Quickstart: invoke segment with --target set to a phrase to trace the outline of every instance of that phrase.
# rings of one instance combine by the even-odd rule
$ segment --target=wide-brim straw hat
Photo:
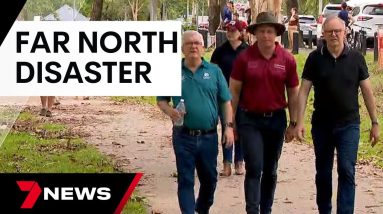
[[[262,12],[257,15],[256,21],[255,23],[248,26],[247,29],[251,34],[255,34],[256,28],[261,25],[269,25],[274,26],[277,32],[277,36],[279,36],[283,34],[285,32],[286,28],[283,24],[279,23],[278,22],[276,18],[272,13],[268,12]]]

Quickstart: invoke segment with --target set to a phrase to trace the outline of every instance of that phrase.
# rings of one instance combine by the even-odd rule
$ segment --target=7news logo
[[[111,199],[111,192],[110,188],[106,187],[90,187],[92,188],[86,187],[57,187],[51,188],[45,187],[41,188],[39,184],[35,181],[16,181],[17,185],[18,185],[20,190],[23,191],[29,192],[27,196],[21,206],[22,209],[32,209],[42,192],[44,201],[53,200],[58,201],[89,200],[96,200],[105,201]]]

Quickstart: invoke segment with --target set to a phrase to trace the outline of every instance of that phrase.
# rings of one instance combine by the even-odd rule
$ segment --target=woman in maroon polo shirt
[[[296,62],[292,55],[283,49],[274,39],[285,31],[285,26],[279,23],[271,13],[263,12],[257,16],[256,23],[248,27],[249,32],[255,35],[257,42],[241,53],[234,62],[230,80],[230,89],[233,96],[232,103],[234,112],[238,109],[236,121],[238,132],[241,138],[243,148],[246,171],[245,182],[245,189],[246,209],[247,213],[271,213],[277,179],[277,168],[282,149],[284,138],[287,142],[293,139],[296,114],[295,102],[297,98],[299,81],[296,69]],[[291,122],[286,131],[287,121],[285,108],[288,107]],[[287,90],[288,100],[284,97]]]

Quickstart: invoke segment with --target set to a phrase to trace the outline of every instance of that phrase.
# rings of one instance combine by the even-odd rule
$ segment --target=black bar
[[[281,41],[283,45],[285,49],[286,47],[286,49],[289,48],[289,42],[288,35],[288,31],[286,31],[282,34]]]
[[[363,56],[364,55],[366,55],[367,45],[366,36],[366,32],[363,32],[362,35],[362,40],[361,47]]]
[[[313,34],[312,36],[312,30],[309,30],[308,43],[308,48],[311,49],[312,49],[313,37],[312,39]]]
[[[374,62],[377,62],[378,60],[378,35],[377,37],[378,33],[376,31],[374,34]]]
[[[207,45],[208,37],[208,31],[207,29],[199,28],[198,31],[203,37],[204,43],[204,47],[207,48],[207,47],[208,43]]]
[[[294,32],[293,35],[293,45],[292,54],[298,54],[299,52],[299,32]]]

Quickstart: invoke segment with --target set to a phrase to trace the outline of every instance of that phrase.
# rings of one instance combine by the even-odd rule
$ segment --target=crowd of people
[[[327,18],[322,26],[326,44],[310,53],[304,67],[300,83],[295,59],[291,53],[283,48],[275,39],[285,31],[285,26],[277,21],[275,15],[268,12],[260,12],[254,22],[246,28],[237,20],[224,21],[227,32],[227,42],[216,48],[209,63],[204,58],[204,41],[202,35],[196,31],[187,31],[183,33],[182,50],[184,57],[182,61],[182,96],[157,98],[159,108],[175,122],[183,116],[184,120],[183,126],[174,126],[172,132],[174,150],[178,175],[178,201],[182,214],[207,214],[214,201],[214,195],[218,178],[217,168],[218,140],[217,126],[220,120],[222,127],[223,168],[220,175],[226,177],[231,175],[234,151],[234,164],[235,174],[245,174],[244,185],[245,209],[248,214],[271,213],[276,189],[278,162],[282,152],[283,144],[295,139],[304,140],[306,131],[304,126],[306,105],[310,89],[314,87],[314,111],[311,118],[312,124],[311,130],[315,155],[317,202],[319,213],[332,213],[332,169],[336,150],[338,168],[337,213],[353,213],[355,197],[355,167],[360,136],[360,118],[358,100],[358,91],[360,87],[370,118],[370,139],[373,147],[379,140],[379,127],[377,111],[365,59],[360,53],[347,47],[344,42],[346,27],[343,20],[337,16]],[[249,46],[243,39],[245,30],[256,37],[256,42]],[[200,183],[197,199],[195,197],[194,188],[195,169]],[[175,108],[181,99],[185,101],[186,113],[178,112]],[[293,30],[297,12],[292,10],[293,14],[288,28]]]

